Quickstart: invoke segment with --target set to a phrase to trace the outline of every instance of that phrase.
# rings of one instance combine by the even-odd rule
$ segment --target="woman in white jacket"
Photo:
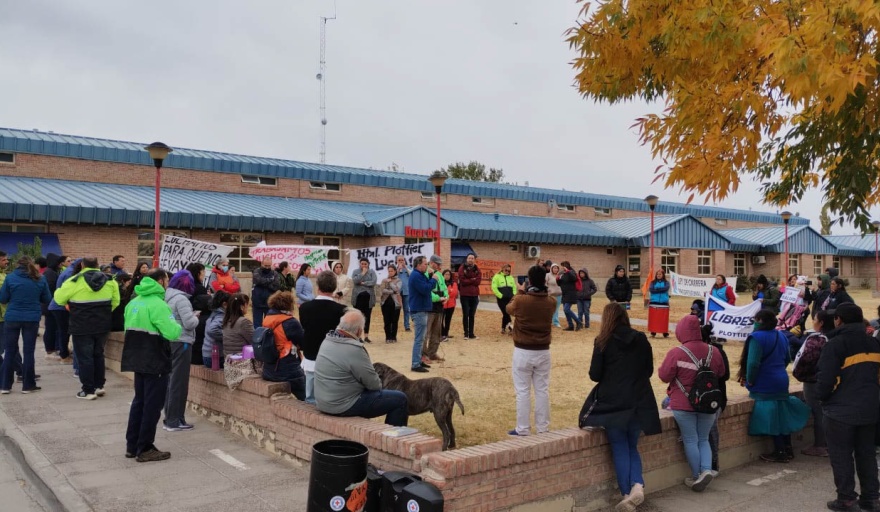
[[[185,407],[188,395],[188,386],[192,345],[195,339],[195,332],[199,322],[199,313],[193,310],[190,298],[195,289],[195,283],[190,271],[182,270],[174,274],[170,280],[166,291],[165,300],[173,312],[174,318],[182,327],[182,332],[179,338],[171,343],[172,365],[164,411],[165,417],[163,429],[170,432],[190,430],[194,427],[186,423],[184,417]]]
[[[348,305],[351,304],[351,294],[353,287],[352,279],[344,271],[342,262],[337,262],[333,265],[332,269],[337,278],[337,287],[335,291],[335,295],[337,302]]]

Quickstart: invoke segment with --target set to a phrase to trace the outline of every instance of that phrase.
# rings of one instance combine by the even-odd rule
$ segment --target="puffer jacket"
[[[596,284],[591,278],[587,277],[588,278],[581,278],[582,288],[578,293],[578,300],[585,301],[592,301],[592,296],[596,294],[598,290]],[[582,268],[579,272],[583,272],[588,275],[586,268]]]
[[[212,355],[212,349],[214,345],[218,345],[220,349],[220,359],[223,360],[225,356],[223,352],[223,333],[222,322],[226,311],[221,307],[213,310],[208,318],[205,329],[205,334],[201,354],[203,358],[210,358]]]
[[[175,320],[171,309],[165,301],[165,289],[152,278],[144,277],[136,289],[137,296],[130,301],[125,310],[125,339],[121,361],[121,370],[147,374],[168,374],[171,370],[171,354],[169,341],[174,341],[180,336],[182,328]]]
[[[829,341],[822,350],[819,361],[816,390],[825,416],[842,423],[855,426],[869,425],[877,422],[880,408],[880,385],[878,385],[878,371],[880,371],[880,343],[866,334],[864,325],[860,322],[846,324],[828,333]]]
[[[563,270],[557,275],[556,280],[561,290],[562,300],[563,304],[575,304],[578,299],[578,292],[576,283],[579,279],[574,270],[567,271]]]
[[[167,288],[165,295],[165,299],[172,311],[174,318],[182,327],[182,332],[176,342],[193,344],[195,340],[195,332],[199,322],[199,318],[195,314],[190,299],[190,295],[173,288]]]
[[[54,299],[59,306],[69,305],[70,315],[69,334],[74,335],[88,335],[108,333],[112,330],[112,311],[120,305],[120,296],[118,283],[96,268],[84,268],[81,272],[68,280],[55,292]]]
[[[252,293],[252,307],[259,309],[268,309],[268,299],[271,294],[281,289],[281,282],[279,274],[276,271],[259,267],[253,271],[253,275],[252,282],[253,286]]]
[[[218,291],[222,290],[230,294],[238,293],[241,291],[241,287],[237,277],[235,275],[228,272],[223,272],[219,267],[214,267],[212,270],[208,280],[208,287],[212,288],[214,291]]]
[[[650,284],[649,290],[650,294],[650,303],[654,304],[665,305],[669,305],[669,294],[670,284],[668,280],[658,280],[654,279]]]
[[[605,291],[607,298],[611,301],[624,303],[631,302],[633,292],[631,283],[629,281],[628,277],[625,276],[621,278],[614,276],[608,280]]]

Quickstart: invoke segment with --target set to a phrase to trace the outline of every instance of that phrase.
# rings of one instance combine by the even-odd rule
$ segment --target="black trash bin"
[[[367,447],[359,443],[345,440],[329,440],[313,444],[308,497],[307,512],[321,512],[330,511],[363,512],[367,499],[367,466],[369,451]]]
[[[431,484],[424,482],[417,475],[401,472],[387,472],[383,475],[382,498],[382,507],[381,512],[442,512],[444,507],[444,498],[438,489]]]

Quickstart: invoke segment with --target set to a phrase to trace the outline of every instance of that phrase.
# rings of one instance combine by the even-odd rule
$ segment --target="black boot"
[[[765,461],[770,462],[783,463],[787,463],[792,459],[788,459],[784,451],[776,451],[769,453],[760,455],[760,458]]]

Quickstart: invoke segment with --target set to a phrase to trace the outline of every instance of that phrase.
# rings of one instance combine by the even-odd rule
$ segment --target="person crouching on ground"
[[[550,349],[553,313],[557,307],[556,299],[549,296],[546,286],[538,285],[529,287],[526,292],[514,296],[506,308],[508,313],[515,318],[512,335],[514,343],[512,374],[516,397],[516,428],[507,433],[513,436],[525,436],[530,434],[530,417],[531,387],[535,392],[535,423],[538,434],[549,432],[550,416],[549,385],[551,364]],[[542,267],[534,266],[529,269],[528,274],[530,283],[545,283],[545,271]]]
[[[828,509],[838,511],[859,510],[880,511],[880,485],[874,444],[880,405],[880,386],[877,381],[880,368],[880,345],[864,332],[862,309],[849,302],[838,306],[833,314],[835,329],[828,333],[829,341],[821,351],[816,384],[817,398],[821,401],[829,455],[838,499],[827,503]],[[854,473],[858,474],[861,494],[856,494]]]
[[[385,423],[394,426],[406,426],[408,422],[407,399],[405,393],[394,390],[383,390],[381,381],[361,340],[364,333],[365,318],[359,310],[349,310],[343,316],[337,328],[329,333],[320,347],[315,365],[315,396],[317,408],[323,413],[336,416],[373,418],[386,414]]]
[[[125,316],[125,339],[121,361],[121,371],[134,373],[134,385],[135,395],[131,404],[126,437],[126,458],[137,458],[138,462],[160,461],[170,458],[170,453],[158,450],[154,444],[157,426],[165,400],[172,363],[170,342],[178,339],[183,329],[174,319],[172,311],[164,299],[169,275],[161,269],[149,271],[136,288],[136,295],[126,307]]]
[[[304,401],[306,397],[306,379],[301,362],[301,350],[304,340],[304,331],[299,321],[292,316],[295,300],[292,293],[279,291],[272,294],[267,301],[269,309],[263,320],[262,327],[272,330],[276,347],[279,357],[276,363],[264,363],[263,368],[263,380],[275,382],[289,382],[291,393],[299,400]]]
[[[673,348],[668,352],[658,372],[658,377],[665,383],[669,384],[667,392],[670,398],[669,407],[672,411],[681,434],[686,457],[692,473],[691,478],[685,479],[685,484],[696,492],[703,492],[715,476],[712,470],[712,452],[709,440],[709,433],[716,419],[715,415],[695,411],[688,398],[688,394],[696,383],[697,367],[692,361],[691,356],[700,361],[708,361],[710,368],[719,378],[727,373],[720,351],[716,348],[703,342],[699,320],[693,315],[688,315],[677,323],[675,334],[681,345]]]
[[[603,309],[601,329],[595,340],[589,375],[596,384],[585,402],[580,423],[582,427],[604,427],[612,452],[612,456],[619,489],[624,498],[615,509],[619,512],[634,511],[644,500],[644,479],[638,446],[639,434],[654,435],[662,432],[659,413],[650,380],[653,373],[653,353],[651,345],[644,333],[632,329],[626,310],[617,303],[610,303]]]

